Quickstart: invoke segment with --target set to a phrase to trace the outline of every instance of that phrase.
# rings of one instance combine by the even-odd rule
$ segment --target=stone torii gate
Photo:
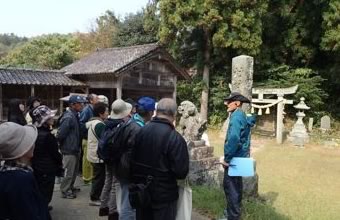
[[[282,144],[283,142],[283,134],[284,126],[283,122],[285,111],[284,113],[284,108],[285,104],[293,104],[293,100],[288,100],[284,98],[284,95],[292,94],[296,93],[297,89],[298,89],[298,85],[295,86],[287,88],[253,88],[252,91],[253,96],[254,94],[258,95],[258,98],[253,98],[252,101],[251,108],[252,106],[251,112],[254,113],[255,109],[258,109],[258,115],[262,115],[262,109],[266,109],[266,114],[270,114],[270,108],[276,105],[277,107],[276,131],[276,139],[278,144]],[[276,95],[278,99],[272,99],[264,98],[264,95]]]

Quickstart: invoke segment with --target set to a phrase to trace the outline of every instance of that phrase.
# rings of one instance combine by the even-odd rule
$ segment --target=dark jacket
[[[38,136],[35,145],[34,152],[32,160],[32,166],[35,172],[45,174],[56,174],[62,167],[62,155],[58,152],[58,148],[57,139],[51,134],[51,130],[46,127],[39,127],[38,130]]]
[[[134,183],[145,183],[145,178],[149,175],[154,177],[151,187],[151,195],[153,203],[161,203],[175,201],[178,197],[178,188],[176,179],[183,179],[187,176],[189,169],[189,158],[187,145],[184,139],[175,129],[172,123],[165,119],[156,117],[143,127],[137,135],[134,147],[133,156],[132,178]]]
[[[230,116],[230,120],[228,130],[226,136],[224,147],[224,159],[228,164],[233,157],[249,157],[250,145],[250,132],[251,128],[255,123],[255,116],[247,117],[245,113],[240,109],[236,109]]]
[[[93,108],[89,103],[80,113],[79,119],[80,123],[81,138],[83,139],[87,139],[88,133],[88,131],[86,127],[86,122],[88,122],[94,115]]]
[[[41,195],[34,177],[32,171],[27,169],[17,168],[13,169],[12,167],[6,168],[6,166],[2,166],[0,169],[0,219],[21,220],[45,220],[49,219],[49,216],[46,202]]]
[[[129,182],[131,179],[130,173],[131,169],[131,161],[133,148],[135,144],[135,140],[136,136],[139,132],[143,124],[138,123],[132,118],[127,122],[127,125],[124,131],[122,139],[122,146],[124,146],[122,150],[122,155],[118,164],[115,165],[114,169],[115,176],[122,182]]]
[[[79,120],[78,113],[71,109],[70,109],[65,112],[60,120],[60,126],[58,129],[57,137],[60,144],[60,149],[63,154],[70,155],[76,155],[80,153],[81,146],[80,131]]]

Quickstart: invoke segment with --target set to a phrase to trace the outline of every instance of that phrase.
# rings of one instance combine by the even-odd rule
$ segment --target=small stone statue
[[[207,121],[201,119],[197,109],[196,107],[192,102],[188,101],[183,101],[178,108],[178,112],[181,116],[179,123],[179,127],[178,130],[180,134],[182,134],[187,141],[196,141],[201,140],[203,132],[207,129]]]

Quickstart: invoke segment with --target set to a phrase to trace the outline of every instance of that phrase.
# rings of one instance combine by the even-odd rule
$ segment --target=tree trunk
[[[205,39],[204,56],[204,61],[203,80],[203,87],[201,99],[201,105],[200,112],[202,120],[207,120],[208,118],[208,110],[209,90],[209,83],[210,63],[210,47],[209,32],[207,31],[205,31]]]

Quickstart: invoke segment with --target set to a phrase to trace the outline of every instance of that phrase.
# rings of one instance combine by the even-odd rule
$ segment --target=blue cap
[[[141,97],[137,102],[137,106],[140,107],[141,107],[146,111],[154,111],[155,109],[155,100],[152,98],[144,96],[145,97]]]
[[[70,97],[68,102],[71,104],[78,103],[83,103],[87,102],[85,97],[84,97],[77,95],[73,95],[71,96]]]

